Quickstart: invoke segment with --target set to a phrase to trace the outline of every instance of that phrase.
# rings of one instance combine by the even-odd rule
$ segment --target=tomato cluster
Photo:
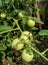
[[[31,28],[35,26],[35,21],[34,21],[31,19],[30,18],[27,22],[27,26]],[[17,15],[21,18],[25,17],[24,16],[22,12],[21,12]]]
[[[32,60],[34,56],[32,51],[31,53],[29,52],[28,51],[26,47],[25,49],[25,45],[30,45],[33,39],[32,33],[31,33],[28,31],[24,31],[24,33],[23,31],[20,37],[21,38],[17,38],[13,40],[12,44],[12,48],[19,51],[22,50],[22,51],[21,55],[23,60],[27,62],[33,61]]]
[[[33,61],[32,60],[34,56],[33,52],[30,53],[26,47],[26,45],[31,45],[31,43],[33,40],[33,36],[31,32],[27,31],[23,31],[20,36],[20,38],[17,38],[12,41],[12,46],[11,44],[12,48],[13,49],[14,49],[18,51],[22,50],[22,51],[21,55],[23,60],[27,62]],[[34,27],[35,26],[35,22],[31,19],[30,18],[27,22],[27,26],[30,27]],[[0,17],[2,18],[6,18],[6,13],[1,13]],[[22,12],[21,12],[17,15],[21,18],[25,17],[24,16]]]

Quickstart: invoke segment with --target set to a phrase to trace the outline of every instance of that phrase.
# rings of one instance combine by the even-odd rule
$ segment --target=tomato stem
[[[0,35],[5,33],[10,32],[15,30],[19,30],[19,28],[14,28],[16,29],[10,29],[6,31],[1,32]]]
[[[41,53],[44,54],[48,51],[48,50],[48,48]]]
[[[43,54],[38,51],[33,47],[31,47],[32,50],[39,54],[42,58],[48,62],[48,60]]]
[[[22,31],[18,23],[18,20],[17,20],[13,18],[13,19],[20,31],[22,34]]]

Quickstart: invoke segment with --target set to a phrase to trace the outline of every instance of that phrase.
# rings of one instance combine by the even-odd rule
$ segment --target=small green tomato
[[[25,48],[22,53],[22,59],[26,62],[31,62],[32,61],[34,56],[33,52],[29,53]]]
[[[2,18],[6,18],[6,13],[1,13],[0,17]]]
[[[23,16],[22,12],[21,12],[17,15],[21,18],[23,17]]]
[[[29,19],[27,22],[27,26],[30,27],[34,27],[35,26],[35,22],[33,20]]]
[[[24,46],[24,44],[20,41],[21,40],[17,38],[13,40],[12,44],[12,48],[16,50],[21,50]]]

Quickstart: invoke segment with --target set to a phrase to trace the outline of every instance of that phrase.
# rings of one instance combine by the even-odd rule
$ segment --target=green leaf
[[[0,0],[0,7],[2,7],[2,0]]]
[[[35,17],[33,17],[33,20],[37,23],[44,24],[41,20]]]
[[[37,8],[37,11],[40,12],[40,8]]]
[[[40,55],[36,53],[34,53],[34,58],[36,59],[40,57]]]
[[[8,3],[10,3],[10,0],[5,0],[6,5]]]
[[[37,27],[33,27],[32,30],[38,30],[38,28]]]
[[[11,28],[10,26],[2,25],[0,25],[0,32],[8,30],[12,29]]]
[[[23,19],[22,17],[22,24],[25,25],[26,25],[27,19],[25,16]]]
[[[41,30],[39,33],[40,36],[47,36],[48,34],[48,30]]]
[[[1,45],[0,43],[0,50],[6,50],[7,49],[6,45]]]

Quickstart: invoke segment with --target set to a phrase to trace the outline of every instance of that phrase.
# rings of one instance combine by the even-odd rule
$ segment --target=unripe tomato
[[[23,33],[21,34],[20,39],[24,40],[26,43],[31,43],[31,42],[33,39],[33,37],[31,33],[27,31],[23,31],[25,32],[21,32]]]
[[[27,22],[27,26],[30,27],[34,27],[35,26],[35,22],[33,20],[29,19]]]
[[[34,56],[33,52],[29,53],[25,48],[22,53],[22,59],[27,62],[31,62],[32,61]]]
[[[6,18],[6,13],[1,13],[0,17],[2,18]]]
[[[21,18],[23,17],[23,16],[22,12],[21,12],[17,15]]]
[[[12,44],[12,48],[17,50],[21,50],[23,48],[24,44],[17,38],[13,40]]]

